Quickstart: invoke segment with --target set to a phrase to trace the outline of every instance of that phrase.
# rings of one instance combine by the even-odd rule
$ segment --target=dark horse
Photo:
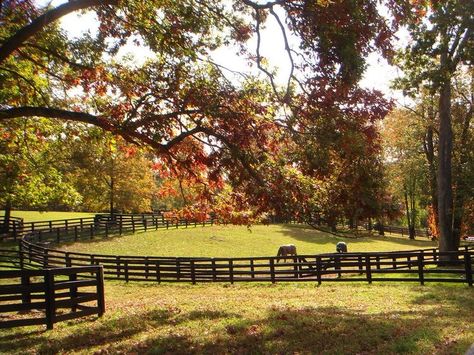
[[[296,256],[297,254],[296,250],[296,246],[292,244],[288,245],[284,245],[280,246],[278,250],[277,257],[284,257],[286,263],[287,258],[285,258],[289,255]],[[281,259],[277,259],[277,262],[281,261],[279,260]]]

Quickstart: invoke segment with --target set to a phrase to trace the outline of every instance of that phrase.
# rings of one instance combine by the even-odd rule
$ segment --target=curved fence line
[[[473,248],[465,247],[456,252],[442,253],[436,248],[421,250],[376,253],[372,252],[360,253],[301,255],[286,258],[276,257],[217,258],[187,257],[125,256],[68,252],[51,248],[55,244],[100,238],[142,231],[212,225],[216,219],[211,219],[201,222],[175,219],[170,221],[162,215],[100,215],[91,220],[79,219],[74,223],[70,221],[56,227],[53,221],[35,225],[28,232],[23,234],[15,264],[19,268],[38,267],[43,268],[100,265],[104,267],[104,278],[129,281],[186,282],[250,282],[311,281],[320,283],[324,281],[414,281],[422,283],[427,281],[446,282],[462,282],[472,285],[472,274]]]

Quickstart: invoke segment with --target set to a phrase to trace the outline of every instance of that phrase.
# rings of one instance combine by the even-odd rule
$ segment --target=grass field
[[[243,226],[218,226],[162,230],[93,241],[88,241],[62,246],[63,250],[106,254],[123,255],[185,256],[220,257],[268,256],[275,255],[280,245],[289,244],[296,244],[298,254],[314,254],[328,252],[335,252],[335,246],[338,241],[346,241],[349,251],[382,251],[405,250],[434,247],[436,244],[426,239],[412,241],[407,238],[395,237],[381,237],[376,235],[371,237],[349,238],[338,237],[318,231],[310,227],[299,225],[255,225],[249,229]]]
[[[428,283],[425,287],[414,283],[372,284],[349,282],[337,284],[324,283],[318,287],[314,283],[240,284],[162,284],[107,281],[105,285],[107,310],[103,318],[90,317],[56,324],[54,330],[46,331],[40,326],[1,330],[0,335],[0,354],[36,353],[41,354],[296,354],[463,354],[474,341],[474,289],[461,284],[457,285]],[[334,251],[336,242],[343,240],[348,243],[349,251],[375,251],[426,248],[434,246],[433,242],[424,239],[412,241],[397,236],[345,238],[325,234],[308,227],[296,225],[256,226],[251,228],[232,226],[219,226],[164,230],[67,245],[63,249],[78,251],[127,255],[210,256],[273,256],[280,244],[296,243],[299,254],[311,254]]]
[[[16,217],[23,218],[25,222],[46,221],[51,220],[66,219],[88,217],[93,217],[96,213],[80,212],[60,212],[54,211],[50,212],[44,211],[46,212],[34,211],[12,211],[12,216]],[[0,220],[4,215],[4,211],[0,211]]]
[[[44,331],[40,326],[3,330],[0,334],[0,353],[13,354],[37,353],[44,354],[62,353],[107,354],[349,354],[463,354],[474,340],[474,290],[465,286],[388,284],[325,284],[316,288],[314,284],[248,284],[226,285],[220,284],[192,285],[154,284],[106,282],[107,311],[101,319],[93,317],[56,324],[53,331]]]

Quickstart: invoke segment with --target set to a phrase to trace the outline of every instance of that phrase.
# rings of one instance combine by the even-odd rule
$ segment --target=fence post
[[[56,230],[56,241],[59,245],[60,241],[60,227],[57,227]]]
[[[122,235],[123,221],[123,216],[121,215],[119,215],[119,235]]]
[[[233,267],[233,261],[231,258],[229,261],[229,276],[231,284],[235,283],[234,282]]]
[[[93,239],[94,231],[94,227],[92,224],[90,227],[90,239]]]
[[[46,325],[48,330],[53,329],[55,309],[55,299],[54,280],[54,276],[50,270],[45,270],[44,280],[45,282],[45,307]]]
[[[49,257],[48,252],[50,251],[46,248],[44,248],[43,251],[43,268],[47,268],[49,263]]]
[[[75,299],[77,296],[77,286],[74,285],[74,281],[78,280],[77,279],[77,273],[75,273],[69,275],[69,281],[72,281],[70,288],[71,298],[71,300],[75,300]],[[73,304],[72,308],[71,306],[71,311],[75,313],[77,309],[76,304]]]
[[[190,260],[191,274],[191,278],[193,286],[194,285],[196,284],[195,269],[195,264],[194,260]]]
[[[149,258],[147,257],[145,257],[145,278],[148,279],[149,277]]]
[[[370,255],[366,255],[365,259],[366,263],[366,274],[369,285],[370,284],[372,283],[371,263],[370,259]]]
[[[155,270],[156,268],[156,279],[159,284],[161,282],[161,278],[160,265],[158,261],[156,261]]]
[[[297,280],[299,277],[299,259],[295,256],[293,256],[293,261],[294,265],[293,266],[294,272],[294,276]]]
[[[318,286],[321,285],[322,281],[322,263],[321,258],[322,257],[318,256],[316,258],[316,266],[317,276]]]
[[[16,224],[13,220],[14,224],[13,222],[13,233],[14,241],[18,240],[17,239],[17,231]],[[6,229],[8,232],[9,227],[7,224]]]
[[[341,268],[341,260],[340,256],[335,256],[334,260],[335,264],[335,269],[339,270],[338,271],[338,278],[341,278],[342,277]]]
[[[274,285],[275,281],[275,270],[274,259],[272,258],[270,258],[270,271],[271,281]]]
[[[176,277],[178,281],[180,280],[181,276],[180,262],[179,258],[176,258]]]
[[[105,236],[107,239],[109,232],[109,231],[108,228],[109,230],[108,223],[109,222],[106,222],[105,227]]]
[[[424,285],[424,279],[423,268],[424,254],[422,250],[417,256],[418,266],[418,271],[420,283],[422,285]]]
[[[105,305],[104,286],[104,282],[103,277],[104,279],[103,270],[103,266],[101,265],[96,267],[98,268],[96,275],[97,286],[96,291],[97,289],[98,298],[97,302],[99,310],[98,315],[100,317],[104,314],[105,310]]]
[[[121,258],[120,256],[116,256],[116,271],[117,279],[120,279],[121,269],[121,265],[120,258]]]
[[[129,280],[129,273],[128,264],[128,260],[125,260],[124,264],[125,272],[125,280],[128,284]]]
[[[78,230],[77,226],[78,225],[74,226],[74,240],[77,241],[78,237]]]
[[[464,256],[465,266],[466,280],[469,286],[472,287],[473,285],[473,279],[472,268],[471,257],[469,251],[465,251]]]
[[[250,259],[251,276],[252,279],[256,278],[255,277],[254,259]]]
[[[216,282],[217,278],[217,273],[215,260],[213,257],[212,262],[212,272],[213,282]]]
[[[31,293],[29,289],[30,283],[30,278],[28,275],[24,274],[22,274],[21,279],[21,283],[23,288],[22,295],[22,302],[23,304],[27,304],[31,303]]]

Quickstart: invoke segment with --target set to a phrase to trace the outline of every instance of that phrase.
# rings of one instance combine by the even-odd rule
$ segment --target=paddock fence
[[[75,266],[77,267],[22,270],[0,270],[0,328],[7,328],[34,325],[46,325],[47,329],[52,329],[55,323],[91,315],[102,316],[105,311],[105,305],[103,275],[103,266]],[[22,257],[21,253],[17,256]]]
[[[180,218],[172,216],[167,216],[162,213],[150,213],[148,214],[117,214],[113,215],[105,214],[98,214],[93,217],[76,218],[45,221],[25,222],[21,221],[11,222],[9,228],[10,232],[8,237],[3,237],[4,240],[12,240],[16,241],[35,232],[49,237],[54,234],[60,239],[75,237],[75,241],[81,238],[86,234],[91,237],[100,236],[108,236],[112,234],[123,234],[162,229],[183,228],[212,225],[218,222],[223,223],[216,218],[210,217],[201,220]]]
[[[52,244],[44,234],[34,233],[22,239],[20,256],[24,259],[20,264],[27,265],[36,265],[43,268],[94,265],[103,265],[105,279],[132,281],[178,282],[190,282],[194,284],[198,282],[256,282],[313,281],[319,284],[323,282],[352,281],[418,282],[422,285],[426,282],[443,282],[466,283],[472,287],[472,273],[474,257],[474,248],[466,246],[455,252],[441,252],[437,249],[431,249],[393,252],[337,253],[283,257],[195,258],[183,257],[129,256],[69,252],[51,248]]]

